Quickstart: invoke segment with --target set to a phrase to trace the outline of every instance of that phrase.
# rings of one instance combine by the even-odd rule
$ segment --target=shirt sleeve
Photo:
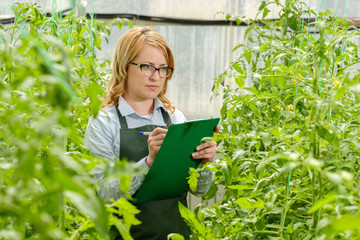
[[[116,158],[115,148],[114,143],[113,136],[110,125],[110,120],[104,116],[98,115],[97,119],[92,117],[89,120],[85,134],[85,145],[91,152],[95,157],[99,157],[110,160],[114,162]],[[116,200],[122,197],[126,199],[126,195],[120,191],[120,180],[116,179],[106,180],[104,176],[104,169],[100,168],[96,168],[94,171],[94,175],[96,179],[100,181],[100,187],[97,191],[99,196],[103,198],[108,202],[112,199]],[[130,181],[130,185],[129,194],[132,195],[139,189],[144,180],[146,174],[149,169],[145,162],[145,157],[135,164],[137,166],[142,167],[146,170],[144,175],[139,175],[133,176]]]
[[[99,157],[113,161],[115,161],[116,153],[115,155],[113,140],[110,125],[110,119],[104,119],[103,120],[104,116],[99,115],[95,118],[91,117],[89,120],[85,133],[85,145],[91,152],[95,157]]]

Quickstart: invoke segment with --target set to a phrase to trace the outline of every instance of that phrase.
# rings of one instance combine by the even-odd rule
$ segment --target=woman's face
[[[129,64],[127,72],[127,86],[125,92],[123,96],[127,102],[140,102],[148,100],[152,100],[157,97],[163,88],[166,78],[159,75],[159,71],[155,71],[153,75],[147,76],[141,71],[140,67],[132,64]],[[150,45],[146,44],[141,48],[138,54],[132,62],[138,64],[145,64],[153,66],[157,68],[163,67],[167,67],[168,65],[165,57],[160,50]]]

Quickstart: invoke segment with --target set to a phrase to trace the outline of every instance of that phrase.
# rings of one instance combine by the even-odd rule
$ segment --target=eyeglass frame
[[[164,78],[168,77],[172,74],[173,70],[173,68],[168,66],[169,67],[163,67],[157,68],[154,66],[147,64],[142,64],[131,62],[128,64],[132,64],[139,67],[142,73],[143,73],[147,76],[152,76],[157,70],[158,72],[160,77]],[[156,70],[150,75],[148,75],[143,72],[142,69],[143,66],[148,66],[153,68]],[[165,77],[161,76],[160,71],[161,69],[165,69],[163,68],[169,69],[171,70],[169,74],[166,76]]]

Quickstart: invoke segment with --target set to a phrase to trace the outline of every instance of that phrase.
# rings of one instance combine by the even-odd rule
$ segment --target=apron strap
[[[117,113],[118,119],[119,117],[119,122],[122,129],[128,129],[127,120],[126,122],[125,116],[122,116],[118,108],[118,105],[115,106],[115,108]]]
[[[166,123],[167,127],[169,128],[169,127],[172,123],[169,115],[167,111],[163,108],[161,108],[162,115],[165,123]]]

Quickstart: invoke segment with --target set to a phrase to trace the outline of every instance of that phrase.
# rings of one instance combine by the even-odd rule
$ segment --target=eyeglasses
[[[157,68],[151,65],[145,64],[138,64],[133,62],[129,62],[132,64],[140,67],[141,72],[145,74],[147,76],[152,76],[157,70],[159,73],[160,77],[164,78],[170,76],[173,70],[173,68],[169,67],[165,67]]]

